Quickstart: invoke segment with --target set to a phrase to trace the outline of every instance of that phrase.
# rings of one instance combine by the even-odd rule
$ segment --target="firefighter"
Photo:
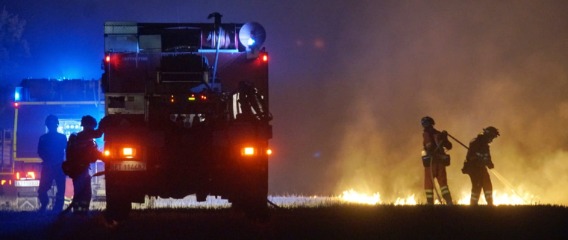
[[[470,142],[464,165],[462,172],[469,175],[471,180],[472,186],[470,202],[470,205],[474,206],[478,205],[478,201],[482,190],[484,191],[485,198],[487,205],[492,206],[493,204],[493,200],[492,183],[487,168],[493,169],[494,165],[491,158],[489,145],[496,137],[500,136],[499,130],[492,126],[489,126],[480,134]]]
[[[65,185],[66,177],[61,168],[61,165],[64,160],[67,139],[64,134],[57,132],[59,121],[55,115],[48,115],[45,120],[45,125],[49,131],[39,138],[37,153],[42,160],[42,165],[40,183],[38,190],[38,198],[40,205],[39,212],[44,212],[49,204],[48,192],[55,181],[56,191],[52,211],[57,212],[61,212],[63,208],[64,202]]]
[[[441,132],[434,128],[435,123],[434,119],[428,116],[426,116],[421,119],[421,123],[424,129],[423,134],[423,146],[424,150],[422,159],[425,173],[424,184],[425,193],[428,204],[434,204],[434,179],[437,179],[443,197],[447,205],[453,205],[451,194],[447,182],[446,168],[450,163],[450,156],[446,154],[446,150],[450,150],[452,148],[452,144],[448,140],[446,131]]]
[[[95,130],[97,123],[96,119],[89,115],[87,115],[82,117],[81,121],[82,131],[76,134],[76,137],[70,137],[68,152],[76,152],[73,154],[68,153],[69,158],[75,158],[66,160],[71,161],[82,167],[77,176],[73,177],[74,196],[70,206],[75,214],[84,215],[88,213],[92,194],[91,185],[91,176],[89,173],[89,165],[97,160],[101,158],[101,154],[98,150],[94,138],[100,138],[103,132],[99,129]]]

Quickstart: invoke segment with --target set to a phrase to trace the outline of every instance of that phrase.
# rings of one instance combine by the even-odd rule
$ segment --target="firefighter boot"
[[[442,195],[444,199],[445,200],[447,205],[453,205],[453,203],[450,191],[448,186],[442,186],[440,189],[442,193]]]
[[[486,191],[485,194],[485,198],[488,206],[493,206],[493,202],[492,191]]]
[[[473,206],[478,206],[479,197],[480,195],[477,191],[473,190],[472,189],[470,200],[470,205]]]
[[[429,205],[433,205],[434,204],[434,200],[433,189],[425,189],[425,193],[427,201],[428,206]]]
[[[470,206],[478,206],[478,201],[473,198],[470,198]]]
[[[450,193],[443,195],[444,200],[445,200],[447,205],[452,206],[453,204],[452,198]]]

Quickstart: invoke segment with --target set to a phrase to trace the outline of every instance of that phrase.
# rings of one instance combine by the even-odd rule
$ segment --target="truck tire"
[[[106,212],[106,216],[107,220],[109,220],[122,221],[127,219],[131,210],[131,205],[132,205],[130,201],[123,197],[110,195],[111,196],[107,195],[106,202],[107,200]]]
[[[233,198],[231,200],[233,208],[243,211],[249,218],[256,220],[264,221],[269,218],[268,199],[268,168],[267,159],[264,159],[261,167],[251,172],[246,173],[241,177],[241,181],[238,187],[234,188],[238,191],[233,193]]]
[[[107,173],[106,186],[106,206],[105,217],[109,220],[121,221],[127,219],[132,208],[131,199],[130,201],[129,191],[118,186],[114,183],[111,175]]]

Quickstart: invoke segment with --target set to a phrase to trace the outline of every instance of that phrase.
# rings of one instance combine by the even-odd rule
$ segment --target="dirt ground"
[[[503,206],[493,207],[481,206],[477,207],[461,206],[402,206],[384,205],[376,206],[342,205],[336,206],[306,208],[302,207],[270,209],[270,219],[263,221],[249,219],[243,213],[230,209],[175,209],[137,210],[132,212],[129,220],[120,223],[116,226],[105,225],[102,216],[102,212],[96,211],[87,216],[61,215],[47,213],[0,211],[0,239],[234,239],[568,239],[568,208],[561,206]]]

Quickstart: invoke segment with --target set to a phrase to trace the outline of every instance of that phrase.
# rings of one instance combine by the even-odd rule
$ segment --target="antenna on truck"
[[[218,61],[220,44],[221,34],[221,20],[222,16],[219,12],[214,12],[208,15],[208,19],[214,18],[214,27],[216,34],[213,35],[217,37],[216,50],[215,60],[213,72],[213,76],[212,83],[215,83],[216,80],[217,66]]]

